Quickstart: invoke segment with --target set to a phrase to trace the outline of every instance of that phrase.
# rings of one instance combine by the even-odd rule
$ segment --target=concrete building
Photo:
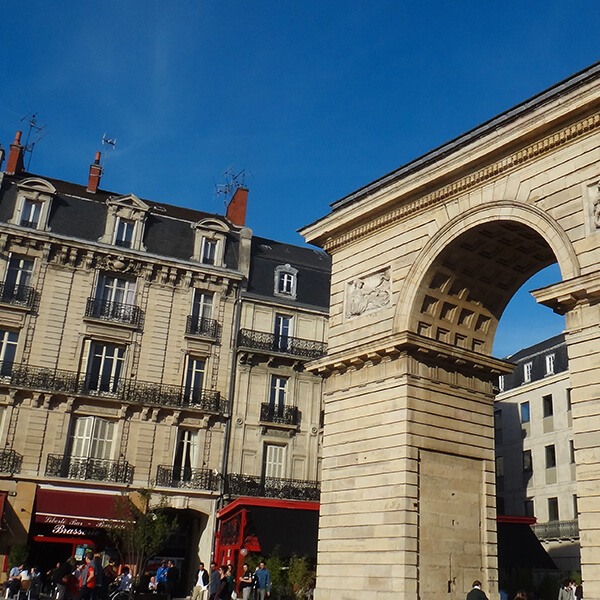
[[[496,482],[498,514],[537,518],[532,528],[558,567],[565,572],[580,569],[578,516],[574,448],[567,349],[564,336],[559,335],[522,350],[506,359],[517,365],[513,373],[502,376],[499,381],[499,390],[494,409],[494,423],[496,447]]]
[[[329,258],[323,253],[257,238],[244,226],[248,191],[238,187],[224,217],[100,190],[100,153],[90,167],[87,186],[23,172],[23,147],[18,133],[0,177],[0,467],[0,497],[4,521],[0,537],[0,561],[15,543],[29,543],[34,562],[55,561],[87,546],[102,549],[111,546],[104,527],[117,495],[151,485],[177,514],[180,526],[172,546],[163,551],[183,566],[185,590],[199,560],[211,560],[218,508],[242,495],[259,502],[277,489],[280,498],[293,497],[297,487],[311,489],[315,499],[321,420],[321,377],[303,371],[304,361],[323,355],[327,325]],[[319,290],[313,291],[313,275],[319,282]]]

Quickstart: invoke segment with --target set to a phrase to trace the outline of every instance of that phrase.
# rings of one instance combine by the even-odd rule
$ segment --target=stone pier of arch
[[[534,274],[549,264],[558,263],[562,281],[533,293],[537,301],[566,316],[566,337],[569,355],[582,569],[586,598],[600,598],[600,68],[597,64],[333,204],[330,214],[301,230],[306,240],[327,250],[333,257],[329,353],[310,367],[326,377],[324,434],[316,600],[344,600],[463,599],[476,578],[493,599],[498,595],[493,427],[494,381],[513,367],[491,356],[496,325],[513,294]]]

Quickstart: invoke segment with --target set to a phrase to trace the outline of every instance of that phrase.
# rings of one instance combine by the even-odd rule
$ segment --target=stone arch
[[[562,228],[546,213],[532,206],[508,200],[468,210],[449,222],[433,236],[414,263],[405,281],[397,306],[394,322],[394,331],[412,331],[426,337],[486,354],[491,354],[493,340],[498,322],[506,306],[516,291],[533,275],[545,266],[558,262],[563,281],[580,275],[579,262],[570,240]]]

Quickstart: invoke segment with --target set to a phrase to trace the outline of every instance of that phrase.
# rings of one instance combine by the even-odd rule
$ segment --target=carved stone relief
[[[345,304],[346,308],[346,318],[352,318],[384,307],[389,305],[391,293],[390,286],[390,277],[389,268],[387,268],[372,274],[351,280],[347,283]]]

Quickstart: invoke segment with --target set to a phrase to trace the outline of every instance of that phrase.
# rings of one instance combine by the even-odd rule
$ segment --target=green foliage
[[[285,593],[286,587],[286,573],[283,571],[286,566],[280,556],[277,553],[266,559],[265,564],[268,571],[269,571],[272,584],[271,589],[271,595],[276,598],[280,597]]]
[[[315,577],[315,573],[309,560],[305,557],[300,557],[292,556],[289,562],[287,578],[288,595],[295,597],[299,600],[306,597],[306,592],[313,581]]]
[[[151,506],[152,496],[152,491],[148,489],[139,489],[136,495],[136,502],[132,501],[131,496],[123,495],[115,500],[115,518],[108,521],[107,533],[119,551],[122,561],[129,564],[133,567],[136,579],[139,579],[148,560],[160,551],[166,541],[174,532],[177,527],[177,522],[175,518],[170,518],[166,512],[166,498],[162,497],[156,505]]]
[[[10,569],[16,566],[19,566],[27,562],[29,554],[29,549],[26,545],[22,544],[16,544],[11,547],[9,554],[8,561],[8,568]]]

